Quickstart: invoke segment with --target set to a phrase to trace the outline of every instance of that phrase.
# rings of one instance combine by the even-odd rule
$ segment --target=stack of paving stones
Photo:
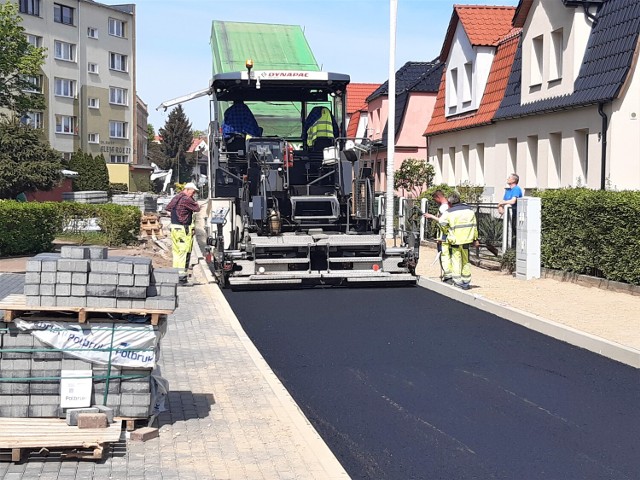
[[[64,192],[62,197],[63,201],[70,201],[79,203],[92,204],[104,204],[108,203],[108,195],[106,191],[79,191],[77,192]]]
[[[150,212],[157,212],[158,208],[158,200],[156,196],[146,193],[129,193],[131,194],[113,195],[112,198],[112,203],[120,205],[134,206],[139,208],[143,213]]]
[[[110,367],[91,363],[50,347],[36,339],[27,331],[23,331],[9,323],[0,329],[0,417],[51,417],[64,418],[66,412],[60,406],[60,378],[62,370],[91,370],[93,378],[92,404],[111,407],[117,417],[146,418],[151,414],[151,369]],[[55,307],[87,307],[140,310],[160,309],[173,311],[177,305],[177,292],[178,274],[176,269],[154,269],[150,259],[139,257],[109,257],[105,247],[62,246],[60,254],[44,253],[28,259],[24,291],[28,307],[48,306]],[[8,382],[1,379],[17,379]]]
[[[64,418],[67,410],[60,407],[60,379],[62,370],[91,370],[93,378],[92,405],[105,405],[111,408],[116,416],[135,418],[147,418],[151,413],[151,369],[110,367],[96,364],[73,357],[68,354],[52,348],[34,338],[29,332],[20,330],[12,324],[8,324],[0,332],[0,378],[6,381],[0,381],[0,417],[21,418]]]
[[[178,271],[172,268],[166,269],[154,269],[150,258],[143,257],[117,256],[108,258],[107,247],[62,246],[60,254],[50,253],[39,254],[27,261],[24,291],[28,307],[77,307],[108,309],[151,310],[174,310],[177,306],[177,297]]]

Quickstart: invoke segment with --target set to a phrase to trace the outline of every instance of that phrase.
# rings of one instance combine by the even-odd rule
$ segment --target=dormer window
[[[470,105],[472,98],[473,72],[473,66],[472,62],[467,62],[464,66],[464,74],[463,81],[462,98],[463,106],[467,106]]]
[[[550,67],[549,76],[549,82],[551,82],[562,79],[563,67],[563,29],[559,29],[551,32],[551,43],[549,69]]]
[[[451,68],[448,73],[448,80],[446,93],[447,97],[447,105],[449,108],[449,113],[455,113],[458,102],[458,68]]]
[[[543,72],[543,59],[544,43],[542,34],[539,36],[534,38],[532,42],[531,58],[530,73],[531,71],[530,87],[536,87],[542,84]]]

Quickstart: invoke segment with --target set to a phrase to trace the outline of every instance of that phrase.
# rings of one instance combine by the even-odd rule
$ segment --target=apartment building
[[[34,90],[46,96],[46,111],[29,113],[31,125],[44,129],[52,146],[66,157],[79,149],[94,155],[103,154],[112,176],[112,165],[121,165],[121,170],[134,170],[146,161],[145,155],[139,152],[137,124],[141,123],[137,114],[135,43],[135,5],[105,5],[89,0],[18,0],[20,15],[29,41],[37,46],[45,47],[47,56],[40,77],[33,78]]]

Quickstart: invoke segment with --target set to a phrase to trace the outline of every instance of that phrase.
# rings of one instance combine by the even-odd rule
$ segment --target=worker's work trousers
[[[437,247],[440,254],[439,258],[441,267],[441,276],[443,281],[452,280],[451,255],[450,244],[446,243],[446,235],[443,240],[439,241]]]
[[[181,225],[172,224],[171,227],[172,251],[173,257],[173,267],[179,269],[179,276],[186,279],[188,271],[190,256],[193,245],[193,239],[195,230],[193,226],[185,227]]]
[[[469,259],[469,245],[450,245],[451,251],[451,262],[452,278],[455,285],[460,286],[469,286],[471,279],[471,269]]]

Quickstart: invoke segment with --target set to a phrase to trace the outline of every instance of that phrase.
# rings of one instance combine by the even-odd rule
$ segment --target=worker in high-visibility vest
[[[450,206],[448,210],[438,219],[440,227],[446,236],[446,241],[449,246],[451,254],[451,266],[453,285],[466,290],[470,288],[471,276],[471,270],[469,260],[469,252],[472,245],[476,244],[478,237],[477,221],[474,209],[460,201],[460,195],[456,192],[452,192],[447,199]]]
[[[447,236],[438,225],[436,237],[438,256],[441,268],[441,280],[446,283],[453,284],[451,269],[450,247],[447,241]],[[438,189],[432,194],[432,198],[439,207],[438,209],[439,213],[438,217],[433,217],[436,221],[448,210],[449,206],[448,199],[442,190]],[[430,214],[425,212],[424,217],[429,218]]]

